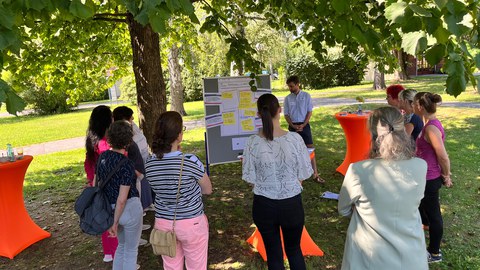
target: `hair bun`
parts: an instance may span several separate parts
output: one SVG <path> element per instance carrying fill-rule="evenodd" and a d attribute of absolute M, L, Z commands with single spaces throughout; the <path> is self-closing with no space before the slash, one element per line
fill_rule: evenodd
<path fill-rule="evenodd" d="M 432 94 L 430 97 L 430 100 L 435 103 L 443 102 L 442 101 L 442 97 L 440 95 L 436 94 Z"/>

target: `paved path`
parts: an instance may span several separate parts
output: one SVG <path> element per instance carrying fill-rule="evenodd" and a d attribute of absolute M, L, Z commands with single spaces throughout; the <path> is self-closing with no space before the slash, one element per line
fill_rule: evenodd
<path fill-rule="evenodd" d="M 85 137 L 83 136 L 79 137 L 61 140 L 42 143 L 23 147 L 25 154 L 34 155 L 38 155 L 84 148 Z M 355 99 L 337 98 L 313 98 L 314 109 L 323 106 L 341 106 L 359 104 Z M 469 108 L 480 108 L 480 103 L 466 102 L 443 102 L 442 106 Z M 190 129 L 196 128 L 204 126 L 204 120 L 196 120 L 185 122 L 185 125 Z M 387 104 L 385 99 L 370 99 L 365 103 Z M 279 98 L 279 100 L 282 104 L 284 98 Z M 94 107 L 100 104 L 94 104 L 90 107 Z"/>

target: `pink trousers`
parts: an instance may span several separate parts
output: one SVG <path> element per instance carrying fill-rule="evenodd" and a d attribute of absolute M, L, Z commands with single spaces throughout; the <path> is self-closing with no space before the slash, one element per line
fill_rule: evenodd
<path fill-rule="evenodd" d="M 165 270 L 183 270 L 185 265 L 187 270 L 203 270 L 207 269 L 208 242 L 209 236 L 209 230 L 207 217 L 202 215 L 194 218 L 182 220 L 177 220 L 175 223 L 175 232 L 177 239 L 176 257 L 172 258 L 167 256 L 162 256 L 163 262 L 163 266 Z M 173 221 L 169 220 L 156 218 L 155 223 L 155 228 L 159 230 L 167 231 L 171 230 Z"/>
<path fill-rule="evenodd" d="M 118 245 L 118 239 L 115 237 L 111 237 L 110 238 L 108 230 L 102 234 L 102 243 L 103 251 L 104 255 L 112 255 L 113 258 Z"/>

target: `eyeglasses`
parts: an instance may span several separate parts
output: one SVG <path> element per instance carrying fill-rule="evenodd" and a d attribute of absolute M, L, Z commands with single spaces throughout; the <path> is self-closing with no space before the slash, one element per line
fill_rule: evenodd
<path fill-rule="evenodd" d="M 182 131 L 186 131 L 187 129 L 187 127 L 185 126 L 183 126 Z"/>

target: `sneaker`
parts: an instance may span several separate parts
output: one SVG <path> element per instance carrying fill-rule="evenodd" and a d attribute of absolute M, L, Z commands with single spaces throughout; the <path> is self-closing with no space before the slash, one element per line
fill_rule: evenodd
<path fill-rule="evenodd" d="M 147 244 L 149 242 L 146 240 L 141 238 L 139 242 L 139 246 L 143 246 Z"/>
<path fill-rule="evenodd" d="M 442 260 L 442 253 L 440 250 L 438 254 L 432 253 L 431 253 L 427 251 L 428 261 L 428 263 L 432 263 L 441 262 Z"/>
<path fill-rule="evenodd" d="M 112 262 L 113 260 L 113 256 L 109 254 L 105 254 L 103 260 L 105 262 Z"/>
<path fill-rule="evenodd" d="M 147 230 L 151 228 L 151 225 L 145 224 L 142 225 L 142 230 Z"/>

